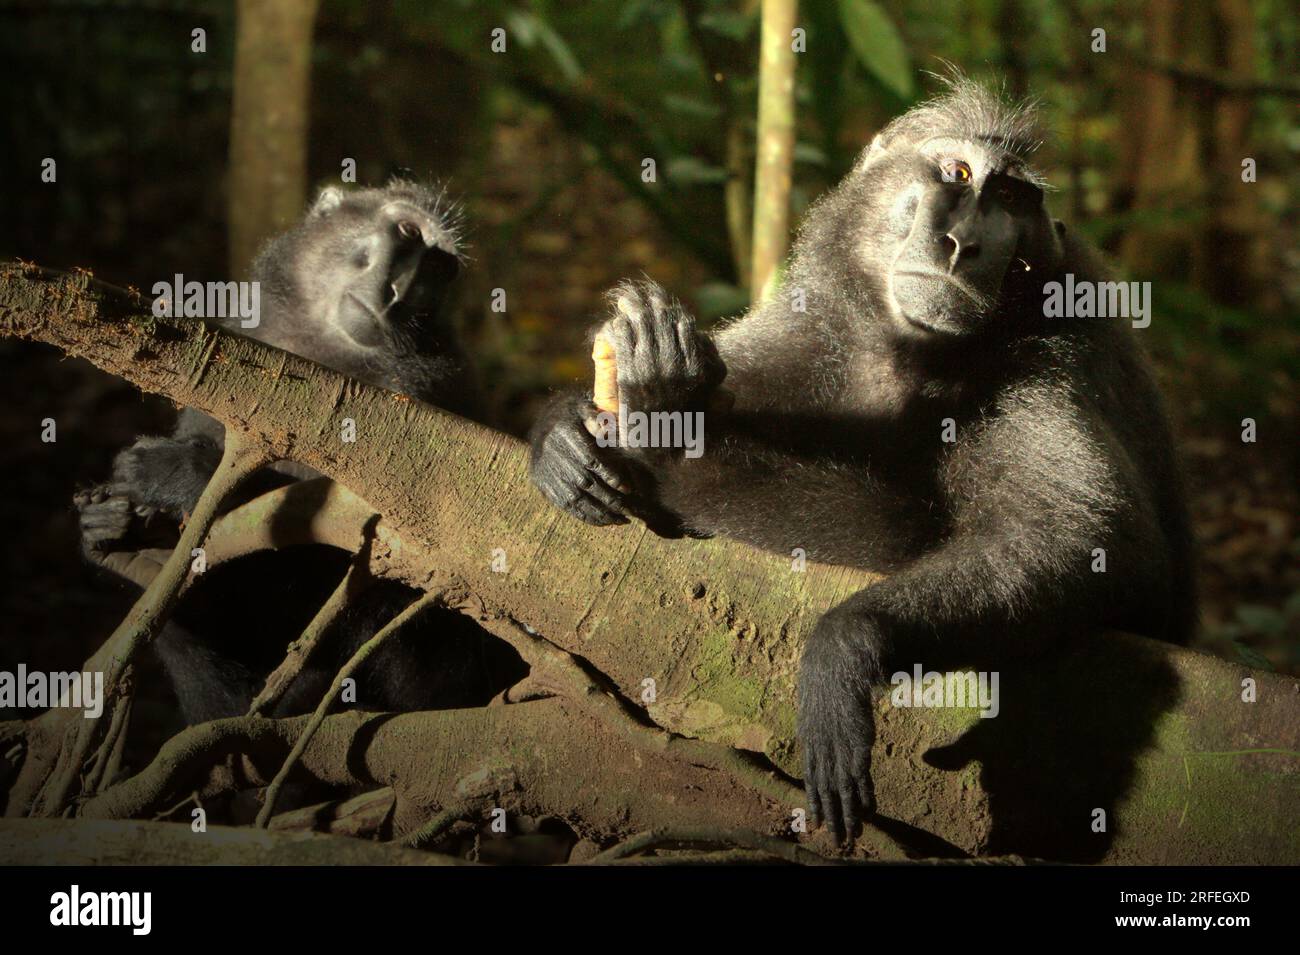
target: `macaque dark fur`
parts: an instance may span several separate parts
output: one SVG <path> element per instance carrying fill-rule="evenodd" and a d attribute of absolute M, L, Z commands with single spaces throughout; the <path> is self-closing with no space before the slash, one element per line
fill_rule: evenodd
<path fill-rule="evenodd" d="M 810 811 L 842 838 L 873 812 L 871 694 L 887 687 L 891 674 L 957 651 L 976 667 L 990 669 L 1068 638 L 1114 627 L 1182 644 L 1197 623 L 1191 538 L 1167 414 L 1129 320 L 1044 317 L 1043 285 L 1073 272 L 1076 281 L 1108 279 L 1093 253 L 1044 210 L 1042 182 L 1027 164 L 1039 141 L 1032 110 L 1008 106 L 979 85 L 957 78 L 945 95 L 896 119 L 878 136 L 843 182 L 814 205 L 804 219 L 782 289 L 713 336 L 735 407 L 708 409 L 721 374 L 682 307 L 653 282 L 627 283 L 610 294 L 622 312 L 602 327 L 616 347 L 621 404 L 634 410 L 705 411 L 705 452 L 695 460 L 673 450 L 598 447 L 584 425 L 594 414 L 588 395 L 562 395 L 546 411 L 532 433 L 532 478 L 549 500 L 590 524 L 608 524 L 665 511 L 688 534 L 729 536 L 778 553 L 883 572 L 888 576 L 824 614 L 808 640 L 800 666 L 798 723 Z M 955 421 L 956 442 L 941 441 L 944 419 Z M 1105 551 L 1105 572 L 1093 571 L 1096 549 Z M 791 309 L 798 290 L 806 296 L 806 313 Z"/>
<path fill-rule="evenodd" d="M 453 322 L 452 298 L 462 259 L 458 217 L 439 191 L 400 179 L 383 188 L 323 191 L 301 223 L 269 242 L 253 264 L 250 278 L 261 282 L 261 324 L 244 330 L 237 319 L 222 320 L 228 331 L 254 338 L 372 384 L 473 417 L 478 408 L 476 383 Z M 177 695 L 185 722 L 194 723 L 245 713 L 264 680 L 342 578 L 350 555 L 313 545 L 259 553 L 208 570 L 195 581 L 155 644 Z M 110 482 L 77 495 L 84 549 L 92 559 L 113 551 L 134 550 L 158 536 L 174 544 L 177 522 L 190 513 L 219 462 L 224 444 L 223 425 L 192 409 L 184 409 L 171 436 L 143 436 L 116 457 Z M 516 654 L 460 613 L 433 609 L 384 646 L 358 674 L 357 704 L 373 709 L 407 710 L 482 704 L 525 672 Z M 357 647 L 417 596 L 410 588 L 377 580 L 352 604 L 271 714 L 297 713 L 314 709 L 337 671 Z M 236 503 L 296 479 L 319 476 L 301 465 L 282 461 L 252 479 Z M 364 421 L 357 445 L 364 447 Z"/>

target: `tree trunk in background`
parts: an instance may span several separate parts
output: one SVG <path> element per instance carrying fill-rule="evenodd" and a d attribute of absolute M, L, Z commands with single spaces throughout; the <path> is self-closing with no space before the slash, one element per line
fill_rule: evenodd
<path fill-rule="evenodd" d="M 710 9 L 703 0 L 683 0 L 683 6 L 691 36 L 701 55 L 725 132 L 723 157 L 727 177 L 724 192 L 727 231 L 737 284 L 740 288 L 749 288 L 752 262 L 753 198 L 753 157 L 747 128 L 754 111 L 752 94 L 740 95 L 734 78 L 751 75 L 754 71 L 752 45 L 701 27 Z M 748 17 L 756 12 L 760 0 L 740 0 L 735 6 L 735 12 Z"/>
<path fill-rule="evenodd" d="M 1278 284 L 1268 282 L 1269 224 L 1260 220 L 1259 183 L 1243 183 L 1241 163 L 1245 157 L 1260 158 L 1248 139 L 1255 100 L 1250 95 L 1219 92 L 1205 100 L 1202 155 L 1209 174 L 1205 176 L 1207 221 L 1200 230 L 1194 259 L 1196 284 L 1220 302 L 1240 306 L 1255 302 L 1267 305 L 1271 293 L 1276 308 Z M 1255 75 L 1254 17 L 1248 0 L 1218 0 L 1211 13 L 1213 43 L 1207 51 L 1208 66 L 1225 75 L 1243 78 Z"/>
<path fill-rule="evenodd" d="M 726 145 L 726 164 L 727 178 L 725 190 L 728 234 L 733 257 L 736 263 L 737 285 L 743 288 L 750 287 L 752 266 L 752 232 L 754 221 L 751 200 L 754 186 L 751 180 L 751 158 L 747 131 L 739 115 L 733 113 L 727 116 Z"/>
<path fill-rule="evenodd" d="M 795 135 L 794 90 L 796 63 L 791 34 L 796 25 L 797 0 L 763 0 L 758 121 L 751 303 L 759 304 L 769 281 L 788 250 L 791 182 Z"/>
<path fill-rule="evenodd" d="M 1120 136 L 1124 170 L 1128 177 L 1125 193 L 1134 212 L 1172 211 L 1192 206 L 1199 191 L 1196 180 L 1199 174 L 1197 139 L 1190 104 L 1172 76 L 1150 67 L 1138 71 L 1125 86 L 1128 90 Z M 1187 263 L 1191 255 L 1189 225 L 1171 221 L 1135 221 L 1127 232 L 1119 256 L 1138 274 L 1187 278 L 1168 267 L 1169 263 Z M 1152 59 L 1169 62 L 1184 62 L 1184 45 L 1194 32 L 1183 20 L 1195 13 L 1172 0 L 1149 0 L 1143 16 L 1144 37 L 1142 49 Z"/>
<path fill-rule="evenodd" d="M 308 129 L 312 32 L 320 0 L 238 0 L 228 185 L 229 264 L 232 277 L 243 277 L 261 243 L 296 220 L 304 208 L 306 193 L 306 145 Z"/>
<path fill-rule="evenodd" d="M 1247 0 L 1218 0 L 1211 4 L 1178 5 L 1169 0 L 1150 0 L 1145 15 L 1145 61 L 1126 101 L 1124 129 L 1134 132 L 1121 140 L 1127 149 L 1122 167 L 1130 172 L 1127 191 L 1133 212 L 1167 214 L 1167 218 L 1139 219 L 1129 228 L 1120 253 L 1135 273 L 1183 279 L 1219 302 L 1238 305 L 1269 300 L 1270 249 L 1266 224 L 1260 221 L 1259 184 L 1241 182 L 1241 161 L 1254 153 L 1249 138 L 1255 93 L 1236 86 L 1255 77 L 1254 15 Z M 1192 75 L 1174 71 L 1173 66 L 1186 68 Z"/>

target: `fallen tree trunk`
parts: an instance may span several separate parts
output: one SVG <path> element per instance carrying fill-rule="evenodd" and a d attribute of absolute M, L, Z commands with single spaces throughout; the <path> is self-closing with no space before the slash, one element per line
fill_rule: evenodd
<path fill-rule="evenodd" d="M 144 307 L 101 295 L 84 274 L 50 279 L 19 265 L 0 269 L 0 333 L 54 344 L 140 386 L 194 407 L 355 489 L 391 529 L 375 546 L 405 580 L 423 586 L 454 577 L 491 612 L 516 618 L 606 675 L 628 700 L 644 702 L 650 719 L 674 732 L 762 753 L 793 776 L 798 772 L 794 735 L 794 677 L 803 639 L 821 612 L 872 580 L 860 571 L 811 564 L 797 572 L 790 560 L 727 541 L 660 540 L 640 525 L 594 530 L 547 507 L 527 483 L 524 447 L 508 436 L 348 379 L 281 352 L 206 328 L 151 318 Z M 874 770 L 880 812 L 916 841 L 977 853 L 1018 854 L 1078 861 L 1233 863 L 1300 861 L 1300 682 L 1120 633 L 1076 642 L 1002 676 L 999 718 L 982 721 L 974 708 L 904 709 L 881 704 Z M 356 424 L 356 442 L 341 440 L 346 418 Z M 1254 681 L 1255 702 L 1243 702 L 1243 680 Z M 988 667 L 972 647 L 970 665 Z"/>
<path fill-rule="evenodd" d="M 0 823 L 0 858 L 10 865 L 347 865 L 417 866 L 469 864 L 458 859 L 362 840 L 314 833 L 270 831 L 250 828 L 211 827 L 205 833 L 194 833 L 189 825 L 142 821 L 41 819 Z"/>
<path fill-rule="evenodd" d="M 379 714 L 351 711 L 328 716 L 293 770 L 296 781 L 311 779 L 343 787 L 393 787 L 397 797 L 393 829 L 398 839 L 409 835 L 431 816 L 431 809 L 484 800 L 515 815 L 563 817 L 577 807 L 584 827 L 578 835 L 604 838 L 623 829 L 638 831 L 668 822 L 677 827 L 722 829 L 732 825 L 766 833 L 781 821 L 766 799 L 720 773 L 657 753 L 623 745 L 616 734 L 566 701 L 548 699 L 507 706 L 400 714 Z M 276 720 L 258 717 L 236 717 L 188 728 L 167 743 L 148 769 L 82 805 L 80 815 L 91 819 L 152 817 L 194 792 L 203 798 L 231 790 L 229 776 L 238 775 L 244 786 L 266 786 L 298 738 L 309 717 Z M 428 754 L 422 765 L 412 765 L 411 752 Z M 7 821 L 4 826 L 22 826 L 25 821 Z"/>

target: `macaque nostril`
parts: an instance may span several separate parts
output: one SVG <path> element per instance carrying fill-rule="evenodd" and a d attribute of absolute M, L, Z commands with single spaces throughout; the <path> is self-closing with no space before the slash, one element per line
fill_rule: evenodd
<path fill-rule="evenodd" d="M 955 266 L 958 262 L 972 259 L 978 256 L 979 250 L 979 242 L 972 239 L 964 241 L 949 233 L 942 237 L 941 242 L 944 254 L 951 265 Z"/>

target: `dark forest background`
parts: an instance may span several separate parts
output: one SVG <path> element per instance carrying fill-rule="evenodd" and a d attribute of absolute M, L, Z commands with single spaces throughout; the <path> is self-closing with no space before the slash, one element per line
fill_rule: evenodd
<path fill-rule="evenodd" d="M 1203 649 L 1300 674 L 1300 523 L 1297 506 L 1300 253 L 1296 240 L 1300 23 L 1285 0 L 1115 3 L 1086 0 L 983 0 L 953 5 L 917 0 L 805 0 L 799 12 L 809 51 L 798 58 L 794 217 L 841 175 L 883 122 L 933 91 L 946 63 L 1041 100 L 1055 140 L 1041 159 L 1054 184 L 1053 209 L 1107 252 L 1128 278 L 1153 282 L 1155 317 L 1143 334 L 1173 407 L 1185 456 L 1202 559 Z M 748 301 L 748 204 L 752 189 L 758 35 L 757 3 L 743 0 L 631 0 L 594 3 L 322 0 L 312 37 L 305 189 L 338 182 L 342 159 L 356 159 L 359 183 L 379 183 L 396 169 L 443 181 L 465 204 L 472 261 L 463 301 L 465 331 L 482 368 L 499 426 L 521 433 L 547 389 L 591 377 L 582 335 L 610 284 L 645 271 L 681 296 L 707 323 L 742 310 Z M 142 289 L 177 272 L 202 280 L 230 273 L 229 210 L 266 197 L 231 195 L 230 138 L 236 16 L 233 2 L 0 2 L 0 53 L 11 79 L 0 87 L 0 253 Z M 132 595 L 99 582 L 78 558 L 72 491 L 104 477 L 114 451 L 140 433 L 167 427 L 170 407 L 49 348 L 0 341 L 0 524 L 4 529 L 0 670 L 37 659 L 47 668 L 75 667 L 121 615 Z M 506 27 L 512 44 L 504 55 L 489 50 L 491 29 Z M 57 418 L 58 444 L 39 442 L 40 419 Z M 41 160 L 58 158 L 58 183 L 40 182 Z M 508 312 L 488 310 L 491 289 L 508 290 Z M 640 182 L 642 158 L 656 158 L 658 182 Z M 1258 422 L 1258 443 L 1241 442 L 1242 418 Z M 1241 182 L 1242 159 L 1256 160 L 1257 182 Z M 193 29 L 205 30 L 206 53 L 191 52 Z M 1106 30 L 1106 52 L 1092 51 L 1095 29 Z"/>

